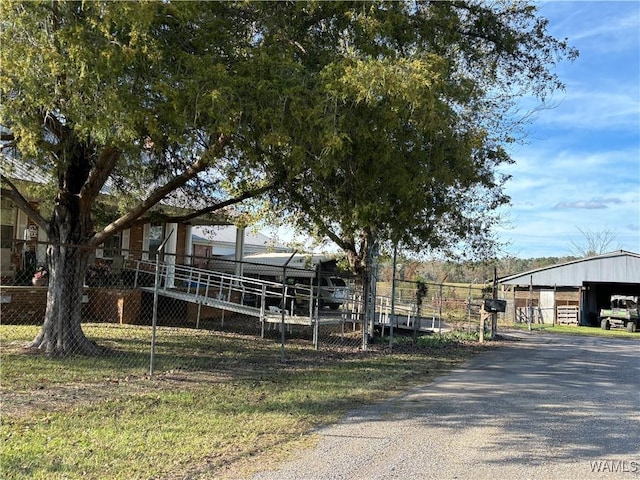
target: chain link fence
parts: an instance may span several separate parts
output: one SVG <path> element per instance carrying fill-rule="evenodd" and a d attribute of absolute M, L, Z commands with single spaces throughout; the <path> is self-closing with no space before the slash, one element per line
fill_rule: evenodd
<path fill-rule="evenodd" d="M 22 242 L 14 244 L 10 259 L 3 259 L 0 295 L 1 322 L 5 329 L 5 343 L 43 345 L 41 335 L 50 335 L 55 342 L 70 342 L 72 350 L 66 353 L 90 353 L 91 346 L 120 359 L 128 367 L 137 366 L 138 370 L 155 372 L 179 368 L 197 368 L 219 354 L 209 348 L 217 336 L 245 337 L 250 342 L 276 342 L 282 344 L 282 359 L 286 360 L 286 348 L 300 345 L 344 351 L 358 351 L 362 344 L 361 315 L 352 280 L 331 270 L 325 271 L 287 265 L 235 262 L 222 258 L 196 258 L 157 252 L 124 250 L 81 253 L 76 247 L 33 242 L 27 246 Z M 82 255 L 89 266 L 78 288 L 63 288 L 59 285 L 49 285 L 53 276 L 47 271 L 47 249 L 64 250 L 67 257 L 79 262 Z M 57 283 L 68 285 L 68 278 L 55 277 Z M 70 318 L 79 315 L 79 329 Z M 54 319 L 44 323 L 47 313 Z"/>
<path fill-rule="evenodd" d="M 481 305 L 486 292 L 476 286 L 396 281 L 395 299 L 391 299 L 391 283 L 377 283 L 372 324 L 366 324 L 362 290 L 357 281 L 337 271 L 334 264 L 293 265 L 293 256 L 284 255 L 269 263 L 236 262 L 225 258 L 200 258 L 145 251 L 105 250 L 86 252 L 82 257 L 88 266 L 79 288 L 63 290 L 59 285 L 48 285 L 51 276 L 47 272 L 47 249 L 61 251 L 70 258 L 79 259 L 80 255 L 71 246 L 36 243 L 29 246 L 15 245 L 9 265 L 4 261 L 0 292 L 1 324 L 14 327 L 6 340 L 43 346 L 42 336 L 50 336 L 56 342 L 69 342 L 75 353 L 89 353 L 94 348 L 120 360 L 130 369 L 150 373 L 175 369 L 196 369 L 211 363 L 222 354 L 213 347 L 218 336 L 236 336 L 246 339 L 249 348 L 262 342 L 280 343 L 282 361 L 287 359 L 287 349 L 300 345 L 322 350 L 346 352 L 369 348 L 371 337 L 385 335 L 393 325 L 396 335 L 419 335 L 454 330 L 478 332 Z M 80 330 L 69 320 L 78 314 Z M 68 285 L 67 279 L 56 277 L 58 282 Z M 52 318 L 43 324 L 47 310 Z"/>
<path fill-rule="evenodd" d="M 425 329 L 431 331 L 451 331 L 478 332 L 480 325 L 480 314 L 484 300 L 491 297 L 491 290 L 472 284 L 459 284 L 413 281 L 395 280 L 396 325 L 410 328 L 417 324 L 419 329 Z M 388 282 L 379 284 L 378 291 L 382 298 L 388 298 L 386 304 L 391 304 L 392 283 Z M 415 323 L 411 316 L 416 318 Z"/>

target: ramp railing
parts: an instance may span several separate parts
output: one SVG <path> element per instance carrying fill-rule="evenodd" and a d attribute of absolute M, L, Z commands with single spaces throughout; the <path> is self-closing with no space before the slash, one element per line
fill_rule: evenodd
<path fill-rule="evenodd" d="M 308 316 L 307 323 L 312 324 L 314 311 L 310 308 L 305 312 L 295 310 L 295 295 L 305 287 L 285 285 L 284 293 L 282 283 L 199 268 L 191 266 L 158 262 L 158 285 L 163 294 L 193 302 L 255 316 L 263 320 L 271 316 L 280 315 L 283 308 L 289 317 Z M 134 288 L 149 288 L 155 283 L 149 275 L 155 275 L 156 263 L 148 260 L 132 260 L 130 269 L 135 270 Z M 313 298 L 314 292 L 308 289 L 302 295 Z"/>

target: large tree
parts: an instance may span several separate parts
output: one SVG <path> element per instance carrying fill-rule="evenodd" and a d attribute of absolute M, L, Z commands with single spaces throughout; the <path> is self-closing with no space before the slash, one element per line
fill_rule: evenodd
<path fill-rule="evenodd" d="M 51 353 L 96 352 L 95 346 L 85 338 L 80 325 L 80 299 L 89 250 L 117 232 L 148 219 L 151 209 L 161 201 L 190 201 L 200 214 L 271 190 L 272 211 L 294 212 L 302 223 L 333 239 L 345 250 L 355 271 L 361 271 L 373 244 L 387 239 L 417 248 L 421 245 L 444 248 L 460 239 L 481 238 L 491 224 L 490 210 L 505 201 L 496 167 L 508 158 L 501 146 L 510 134 L 508 108 L 513 98 L 526 92 L 541 96 L 560 85 L 549 69 L 560 56 L 573 53 L 546 33 L 546 21 L 535 17 L 535 8 L 518 3 L 413 2 L 2 2 L 1 7 L 0 122 L 6 144 L 26 163 L 31 163 L 50 175 L 53 192 L 49 218 L 33 210 L 10 175 L 2 175 L 3 191 L 46 231 L 53 245 L 48 250 L 50 285 L 44 326 L 33 344 Z M 94 220 L 104 188 L 123 205 L 119 217 L 97 230 Z"/>
<path fill-rule="evenodd" d="M 570 240 L 570 254 L 579 258 L 591 257 L 603 254 L 612 251 L 612 245 L 616 240 L 615 232 L 609 228 L 605 228 L 600 231 L 594 231 L 587 229 L 576 227 L 582 238 L 578 241 L 574 240 Z M 622 248 L 618 245 L 616 249 L 620 250 Z"/>
<path fill-rule="evenodd" d="M 476 257 L 490 254 L 494 245 L 491 228 L 500 220 L 496 209 L 509 201 L 502 188 L 507 178 L 499 174 L 499 165 L 511 161 L 504 145 L 519 139 L 519 128 L 528 115 L 515 109 L 517 99 L 527 95 L 544 102 L 562 84 L 552 70 L 558 61 L 578 55 L 566 42 L 548 35 L 546 19 L 537 16 L 536 8 L 523 2 L 491 2 L 456 1 L 450 2 L 409 2 L 363 3 L 331 23 L 340 25 L 341 49 L 326 53 L 334 58 L 320 74 L 323 115 L 316 128 L 315 144 L 308 148 L 309 167 L 292 181 L 289 189 L 275 203 L 290 215 L 277 214 L 281 218 L 296 219 L 299 227 L 335 241 L 346 253 L 354 273 L 366 274 L 372 249 L 382 243 L 397 244 L 414 251 L 463 252 Z M 298 42 L 304 47 L 322 43 L 323 29 L 313 28 Z"/>
<path fill-rule="evenodd" d="M 294 52 L 299 48 L 292 41 L 266 45 L 261 34 L 269 20 L 267 4 L 239 2 L 6 2 L 0 5 L 0 33 L 2 73 L 0 79 L 3 153 L 48 175 L 51 195 L 37 212 L 9 169 L 10 162 L 3 162 L 2 191 L 48 234 L 47 264 L 50 276 L 46 314 L 42 329 L 31 344 L 51 354 L 98 353 L 99 349 L 82 333 L 80 312 L 83 282 L 90 252 L 112 235 L 137 224 L 148 222 L 155 206 L 162 202 L 191 207 L 191 216 L 207 214 L 259 194 L 280 184 L 293 169 L 284 167 L 295 155 L 287 147 L 295 120 L 282 112 L 293 102 L 303 109 L 303 71 L 296 68 Z M 108 210 L 113 219 L 98 228 L 95 215 Z M 108 209 L 101 204 L 107 197 Z"/>

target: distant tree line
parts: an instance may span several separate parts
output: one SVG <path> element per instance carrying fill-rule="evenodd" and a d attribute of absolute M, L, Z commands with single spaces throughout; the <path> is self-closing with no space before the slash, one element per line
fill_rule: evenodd
<path fill-rule="evenodd" d="M 490 262 L 443 260 L 432 260 L 428 261 L 405 258 L 398 260 L 396 278 L 405 281 L 436 283 L 446 282 L 451 283 L 465 283 L 474 284 L 492 282 L 496 270 L 498 278 L 584 258 L 600 255 L 612 250 L 612 246 L 616 240 L 615 232 L 607 227 L 600 231 L 593 231 L 576 227 L 581 236 L 580 240 L 571 240 L 568 251 L 571 255 L 556 257 L 521 258 L 509 256 Z M 386 257 L 380 260 L 379 281 L 391 281 L 393 266 L 390 258 Z M 617 250 L 621 249 L 618 243 Z"/>
<path fill-rule="evenodd" d="M 439 260 L 426 260 L 402 259 L 398 260 L 396 278 L 400 280 L 409 281 L 435 283 L 445 282 L 450 283 L 470 283 L 478 284 L 492 281 L 495 267 L 498 278 L 571 261 L 579 258 L 573 256 L 528 258 L 519 258 L 508 256 L 491 263 L 487 262 L 459 262 Z M 385 258 L 379 262 L 379 273 L 378 280 L 383 281 L 391 281 L 393 269 L 392 260 Z"/>

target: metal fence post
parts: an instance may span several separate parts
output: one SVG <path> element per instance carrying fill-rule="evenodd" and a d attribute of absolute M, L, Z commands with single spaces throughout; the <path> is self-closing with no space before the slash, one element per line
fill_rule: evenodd
<path fill-rule="evenodd" d="M 291 255 L 287 260 L 283 266 L 282 291 L 281 318 L 281 362 L 285 362 L 285 325 L 286 303 L 287 286 L 286 283 L 287 280 L 286 275 L 286 270 L 288 265 L 295 255 L 296 255 L 297 251 L 294 251 Z"/>
<path fill-rule="evenodd" d="M 396 285 L 396 281 L 395 281 L 397 265 L 397 243 L 394 247 L 392 277 L 391 302 L 391 308 L 389 338 L 389 350 L 392 351 L 393 345 L 394 324 L 395 320 L 395 307 Z"/>
<path fill-rule="evenodd" d="M 442 317 L 443 297 L 443 283 L 440 283 L 439 290 L 439 307 L 438 328 L 439 335 L 442 331 Z"/>
<path fill-rule="evenodd" d="M 160 266 L 159 262 L 160 254 L 164 248 L 165 245 L 173 233 L 173 229 L 163 241 L 156 251 L 156 267 L 155 271 L 154 294 L 153 306 L 152 323 L 152 337 L 151 342 L 150 365 L 149 373 L 150 377 L 153 376 L 154 371 L 155 353 L 156 331 L 159 290 L 160 276 Z"/>

